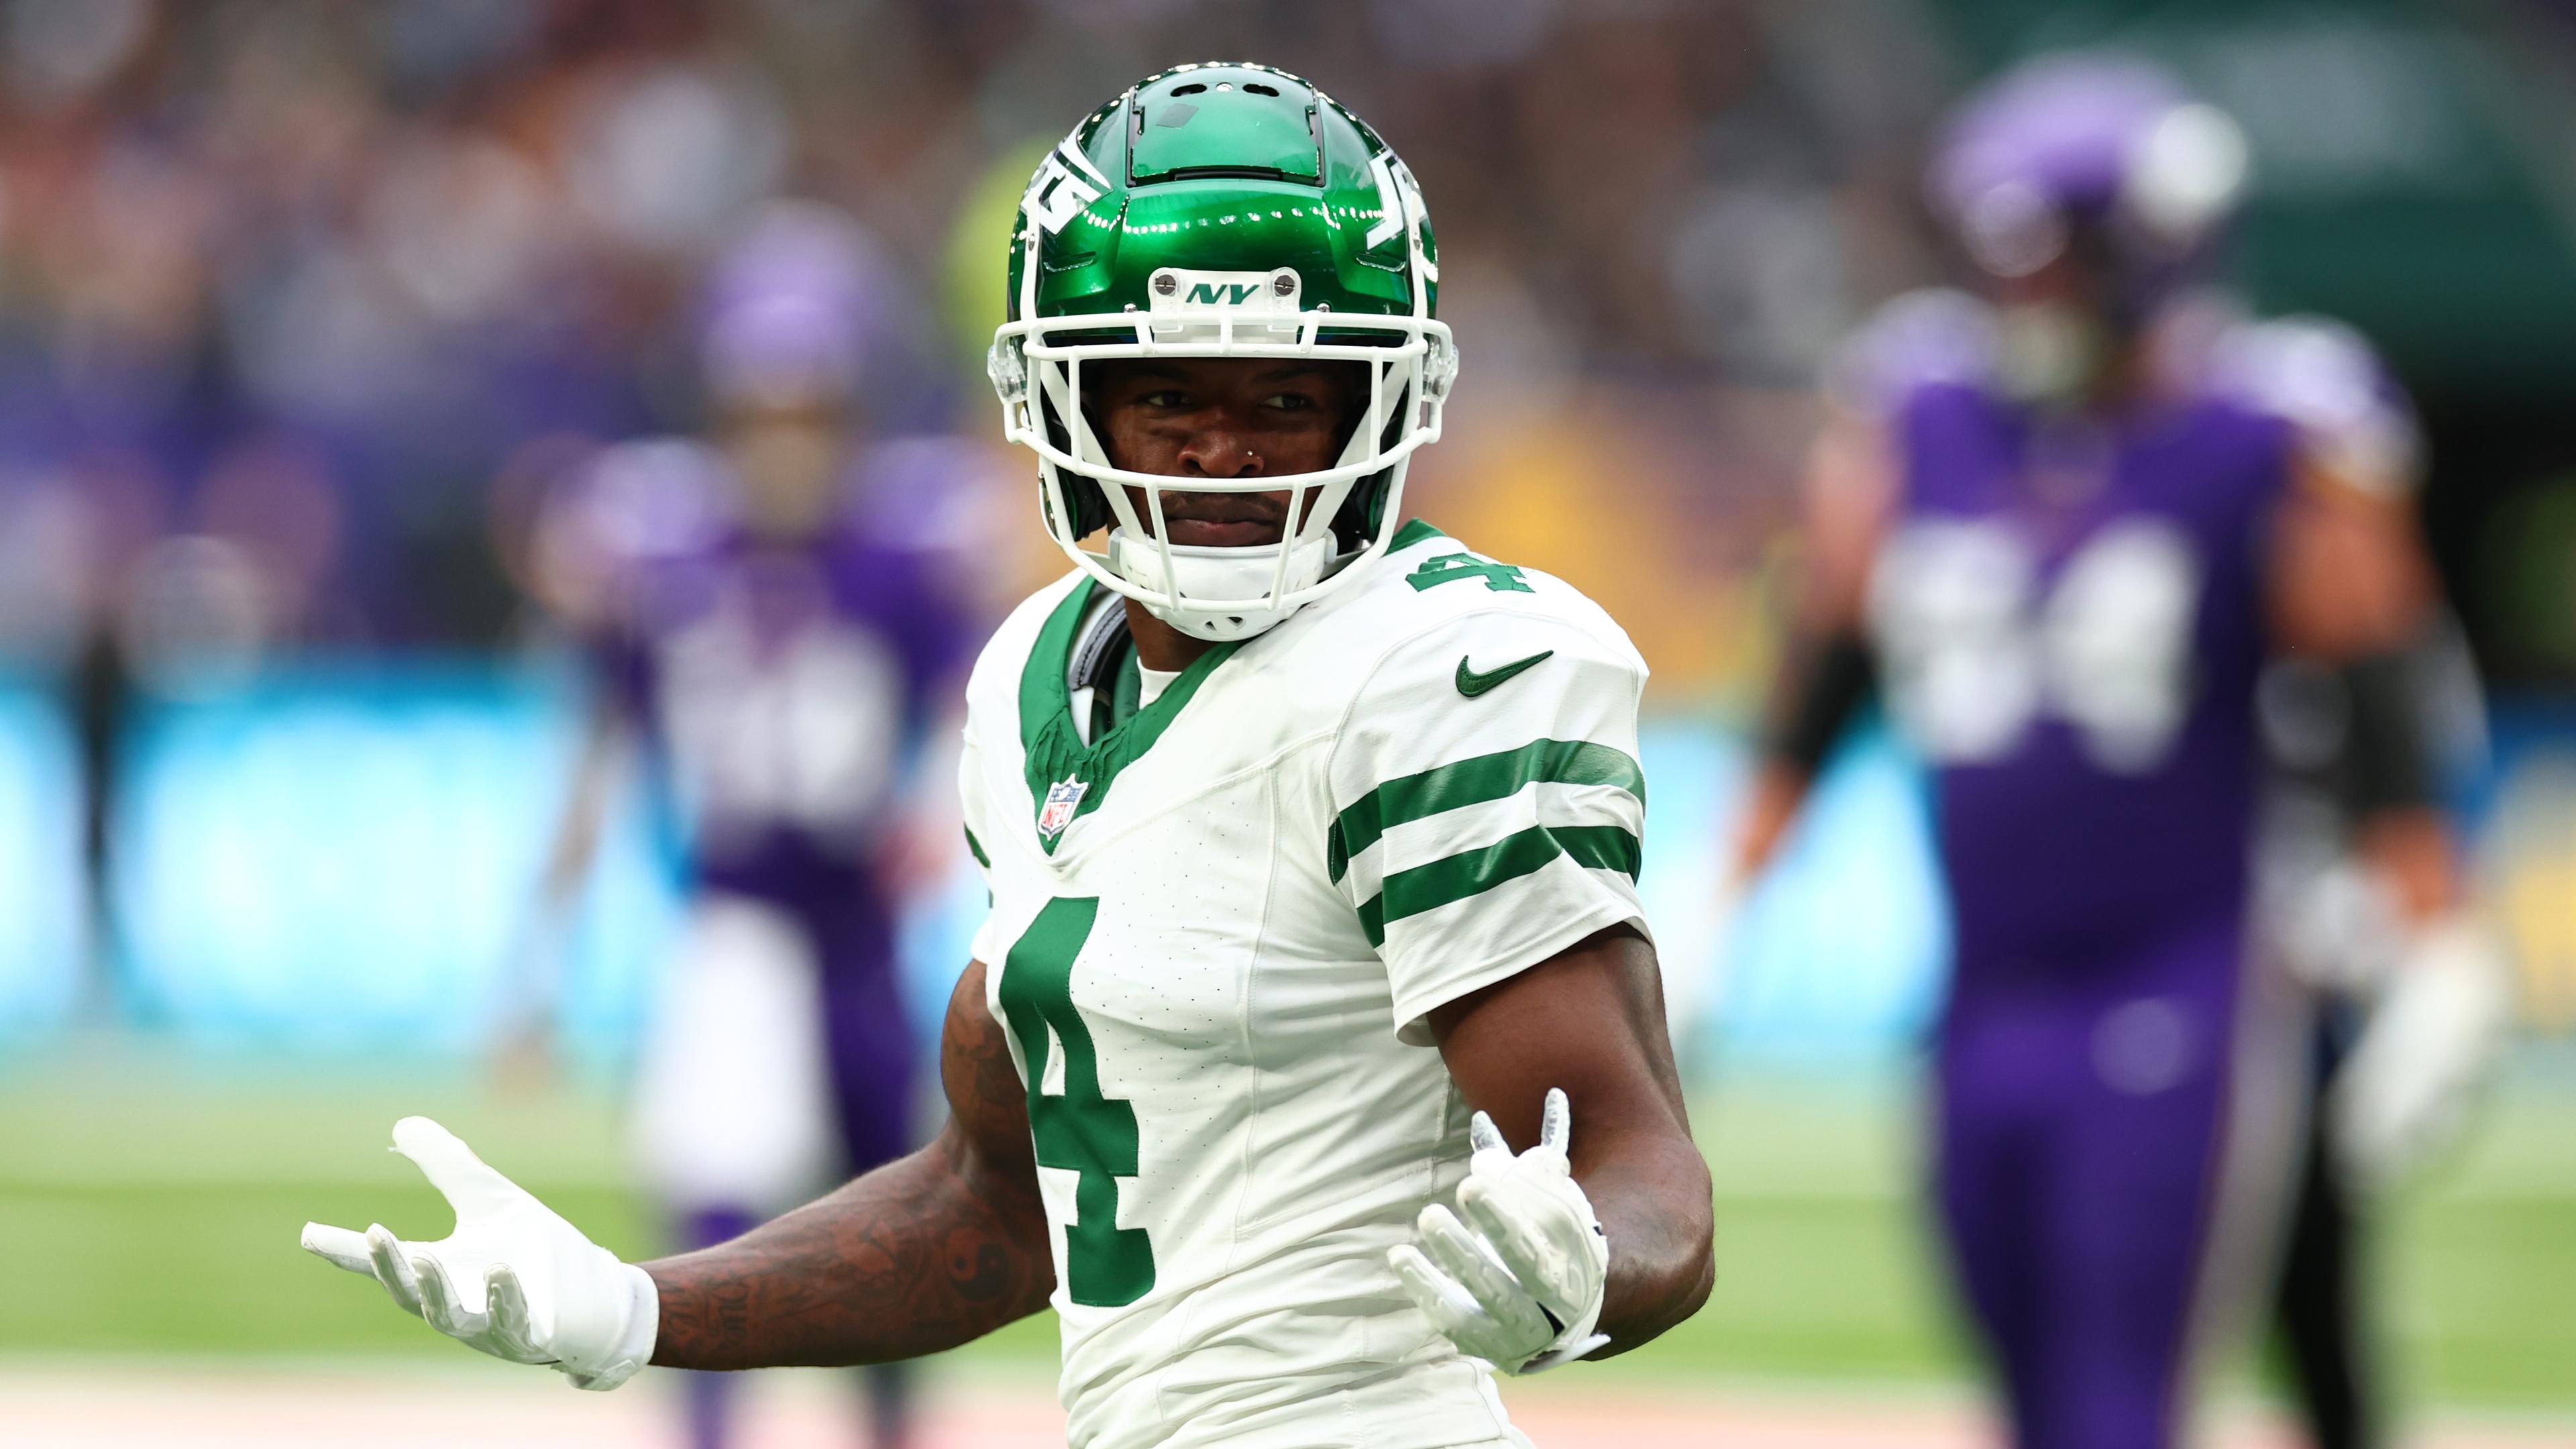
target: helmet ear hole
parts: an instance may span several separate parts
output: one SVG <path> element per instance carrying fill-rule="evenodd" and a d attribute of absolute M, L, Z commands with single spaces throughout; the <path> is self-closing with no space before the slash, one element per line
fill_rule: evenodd
<path fill-rule="evenodd" d="M 1064 490 L 1068 506 L 1074 516 L 1070 521 L 1074 539 L 1085 538 L 1110 526 L 1114 514 L 1100 486 L 1095 480 L 1079 475 L 1067 474 L 1064 479 Z"/>
<path fill-rule="evenodd" d="M 1115 515 L 1098 481 L 1088 476 L 1060 465 L 1057 469 L 1070 518 L 1066 520 L 1070 538 L 1082 539 L 1110 526 Z M 1046 390 L 1035 389 L 1035 399 L 1046 435 L 1052 446 L 1064 455 L 1072 452 L 1070 430 Z"/>
<path fill-rule="evenodd" d="M 1336 512 L 1332 525 L 1339 552 L 1357 552 L 1383 531 L 1385 506 L 1394 471 L 1390 468 L 1376 471 L 1355 483 Z M 1409 428 L 1409 421 L 1419 408 L 1419 373 L 1401 389 L 1387 413 L 1387 419 L 1376 443 L 1381 457 L 1399 448 Z"/>
<path fill-rule="evenodd" d="M 1383 529 L 1385 505 L 1392 479 L 1392 469 L 1385 469 L 1360 480 L 1346 497 L 1331 523 L 1338 553 L 1352 553 L 1366 547 Z"/>
<path fill-rule="evenodd" d="M 1416 409 L 1418 382 L 1407 384 L 1397 398 L 1382 429 L 1378 444 L 1378 452 L 1382 456 L 1395 450 L 1408 430 L 1411 418 Z"/>

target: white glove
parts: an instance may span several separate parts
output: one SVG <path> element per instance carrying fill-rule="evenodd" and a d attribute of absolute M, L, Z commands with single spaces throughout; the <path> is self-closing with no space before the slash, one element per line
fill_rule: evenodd
<path fill-rule="evenodd" d="M 2503 1042 L 2511 1012 L 2511 989 L 2505 963 L 2490 936 L 2474 922 L 2458 917 L 2425 928 L 2398 966 L 2331 1087 L 2329 1102 L 2335 1139 L 2344 1165 L 2370 1186 L 2384 1188 L 2456 1138 Z"/>
<path fill-rule="evenodd" d="M 568 1222 L 480 1160 L 461 1140 L 427 1117 L 406 1117 L 393 1126 L 394 1150 L 414 1161 L 454 1209 L 457 1221 L 451 1236 L 435 1242 L 401 1241 L 380 1224 L 360 1233 L 310 1222 L 302 1229 L 302 1247 L 346 1269 L 377 1278 L 400 1307 L 484 1353 L 519 1363 L 552 1365 L 582 1389 L 608 1390 L 626 1381 L 648 1361 L 658 1329 L 658 1291 L 649 1275 L 592 1243 Z"/>
<path fill-rule="evenodd" d="M 1465 1352 L 1515 1374 L 1535 1373 L 1583 1357 L 1610 1340 L 1595 1330 L 1603 1302 L 1608 1262 L 1606 1237 L 1585 1194 L 1572 1178 L 1567 1155 L 1571 1113 L 1564 1091 L 1552 1088 L 1546 1096 L 1540 1145 L 1516 1157 L 1486 1114 L 1478 1111 L 1472 1119 L 1470 1172 L 1456 1195 L 1465 1224 L 1439 1203 L 1424 1206 L 1418 1221 L 1419 1244 L 1391 1247 L 1387 1257 L 1404 1288 L 1435 1326 Z"/>

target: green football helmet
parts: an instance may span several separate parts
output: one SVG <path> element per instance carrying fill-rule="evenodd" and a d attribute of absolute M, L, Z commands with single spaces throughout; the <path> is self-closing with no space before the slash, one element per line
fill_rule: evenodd
<path fill-rule="evenodd" d="M 1446 326 L 1436 320 L 1437 250 L 1415 179 L 1370 127 L 1298 76 L 1245 62 L 1181 66 L 1142 81 L 1085 120 L 1043 160 L 1024 194 L 1010 251 L 1007 320 L 997 331 L 987 365 L 1003 408 L 1006 437 L 1038 454 L 1044 521 L 1055 542 L 1088 574 L 1192 636 L 1219 641 L 1254 636 L 1350 577 L 1353 565 L 1383 553 L 1398 522 L 1406 466 L 1413 451 L 1435 440 L 1458 360 Z M 1081 406 L 1086 364 L 1147 356 L 1315 359 L 1366 364 L 1365 407 L 1337 464 L 1322 471 L 1225 479 L 1144 474 L 1114 467 Z M 1171 546 L 1161 519 L 1167 492 L 1290 492 L 1286 535 L 1276 545 L 1224 548 Z M 1081 542 L 1106 527 L 1106 548 L 1094 553 Z M 1141 492 L 1150 517 L 1139 518 L 1128 489 Z"/>

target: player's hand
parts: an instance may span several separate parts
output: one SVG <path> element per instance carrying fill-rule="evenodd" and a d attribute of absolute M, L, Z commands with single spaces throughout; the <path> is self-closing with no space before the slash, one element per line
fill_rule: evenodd
<path fill-rule="evenodd" d="M 361 1233 L 311 1222 L 302 1229 L 301 1246 L 341 1267 L 376 1278 L 401 1308 L 482 1352 L 518 1363 L 553 1365 L 581 1389 L 611 1390 L 633 1375 L 649 1359 L 658 1326 L 658 1292 L 651 1277 L 594 1244 L 561 1217 L 480 1160 L 463 1142 L 431 1119 L 407 1116 L 393 1128 L 394 1150 L 411 1159 L 447 1199 L 458 1219 L 452 1235 L 434 1242 L 401 1241 L 380 1224 Z"/>
<path fill-rule="evenodd" d="M 2457 1137 L 2500 1049 L 2510 1020 L 2511 990 L 2506 966 L 2491 937 L 2474 922 L 2455 918 L 2426 928 L 2397 967 L 2350 1055 L 2336 1074 L 2329 1100 L 2336 1143 L 2345 1165 L 2370 1186 L 2384 1187 L 2418 1166 Z"/>
<path fill-rule="evenodd" d="M 1470 1174 L 1458 1191 L 1459 1217 L 1437 1203 L 1425 1206 L 1418 1220 L 1418 1245 L 1398 1245 L 1387 1256 L 1400 1281 L 1431 1322 L 1463 1351 L 1513 1373 L 1535 1373 L 1580 1358 L 1609 1341 L 1595 1330 L 1605 1294 L 1608 1253 L 1606 1238 L 1588 1199 L 1569 1173 L 1570 1108 L 1564 1091 L 1552 1088 L 1546 1096 L 1540 1144 L 1516 1157 L 1486 1114 L 1478 1111 L 1472 1120 Z"/>

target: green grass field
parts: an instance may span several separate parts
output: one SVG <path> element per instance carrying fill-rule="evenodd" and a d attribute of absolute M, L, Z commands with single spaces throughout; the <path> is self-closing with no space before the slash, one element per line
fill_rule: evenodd
<path fill-rule="evenodd" d="M 383 1150 L 390 1122 L 406 1111 L 430 1112 L 608 1246 L 632 1257 L 658 1247 L 655 1225 L 621 1182 L 621 1135 L 610 1101 L 602 1093 L 546 1092 L 509 1100 L 465 1077 L 176 1066 L 125 1047 L 84 1059 L 23 1063 L 0 1078 L 0 1238 L 9 1261 L 0 1302 L 0 1352 L 86 1355 L 429 1355 L 452 1351 L 389 1310 L 376 1292 L 298 1251 L 295 1232 L 306 1218 L 434 1236 L 447 1230 L 445 1208 L 406 1163 Z M 1771 1077 L 1719 1082 L 1701 1098 L 1697 1120 L 1717 1175 L 1721 1269 L 1716 1297 L 1696 1319 L 1648 1348 L 1586 1372 L 1666 1384 L 1743 1378 L 1917 1382 L 1959 1378 L 1965 1371 L 1913 1196 L 1912 1119 L 1901 1081 Z M 2399 1202 L 2378 1243 L 2392 1362 L 2418 1402 L 2576 1411 L 2576 1082 L 2560 1063 L 2524 1063 L 2457 1162 Z M 1054 1356 L 1052 1324 L 1040 1318 L 963 1351 L 971 1358 L 1040 1364 Z"/>

